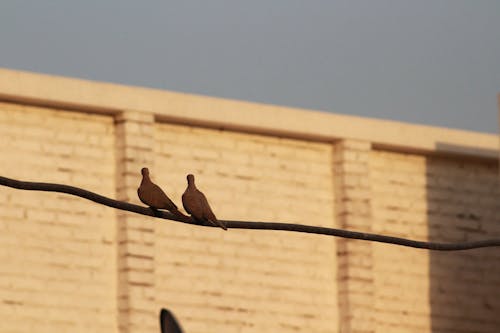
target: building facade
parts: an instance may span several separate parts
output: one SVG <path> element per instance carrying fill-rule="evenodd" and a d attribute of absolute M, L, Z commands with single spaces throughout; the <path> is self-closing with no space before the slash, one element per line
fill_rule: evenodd
<path fill-rule="evenodd" d="M 500 237 L 500 187 L 498 167 L 498 137 L 488 134 L 362 118 L 21 72 L 2 69 L 0 75 L 0 176 L 23 180 L 69 184 L 117 199 L 140 204 L 136 194 L 142 166 L 149 166 L 153 180 L 180 206 L 188 172 L 196 175 L 198 187 L 206 194 L 218 218 L 229 220 L 289 222 L 384 234 L 424 241 L 457 242 Z M 437 252 L 341 238 L 276 231 L 205 228 L 118 211 L 80 198 L 58 193 L 23 191 L 0 186 L 0 332 L 159 332 L 158 313 L 162 306 L 174 312 L 187 333 L 226 332 L 498 332 L 500 325 L 500 248 L 491 248 L 454 252 Z"/>

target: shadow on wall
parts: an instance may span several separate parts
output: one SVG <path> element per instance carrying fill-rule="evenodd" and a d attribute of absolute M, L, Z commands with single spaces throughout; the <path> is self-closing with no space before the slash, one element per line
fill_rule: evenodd
<path fill-rule="evenodd" d="M 476 156 L 480 155 L 485 157 L 485 159 L 496 159 L 499 155 L 499 151 L 492 149 L 484 149 L 475 147 L 471 147 L 463 146 L 441 142 L 438 142 L 436 146 L 436 151 L 441 154 L 450 155 L 460 156 L 463 158 L 464 155 Z"/>
<path fill-rule="evenodd" d="M 492 160 L 466 160 L 457 158 L 432 156 L 427 158 L 427 211 L 429 227 L 429 240 L 433 242 L 458 242 L 500 237 L 500 185 L 497 161 Z M 432 332 L 493 332 L 498 332 L 500 325 L 500 248 L 495 248 L 482 249 L 453 252 L 430 252 L 430 296 Z"/>

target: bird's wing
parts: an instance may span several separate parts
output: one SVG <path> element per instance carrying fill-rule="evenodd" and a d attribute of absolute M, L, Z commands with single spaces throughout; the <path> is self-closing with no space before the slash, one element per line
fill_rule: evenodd
<path fill-rule="evenodd" d="M 155 204 L 156 207 L 170 210 L 177 209 L 177 206 L 172 201 L 159 186 L 153 183 L 151 183 L 151 188 L 152 200 Z"/>
<path fill-rule="evenodd" d="M 183 194 L 182 199 L 183 205 L 186 212 L 190 214 L 194 218 L 197 220 L 201 220 L 203 217 L 203 207 L 198 197 L 195 192 L 188 190 Z"/>
<path fill-rule="evenodd" d="M 211 223 L 212 225 L 220 227 L 224 229 L 225 230 L 227 230 L 226 224 L 218 220 L 212 210 L 205 195 L 200 191 L 198 191 L 203 210 L 203 219 Z"/>
<path fill-rule="evenodd" d="M 142 202 L 146 205 L 151 206 L 155 206 L 153 191 L 152 192 L 151 184 L 147 183 L 141 183 L 140 187 L 139 187 L 137 192 L 140 200 Z"/>
<path fill-rule="evenodd" d="M 205 195 L 200 191 L 198 191 L 199 196 L 201 205 L 202 205 L 203 211 L 203 218 L 214 221 L 217 220 L 217 219 L 211 208 Z"/>

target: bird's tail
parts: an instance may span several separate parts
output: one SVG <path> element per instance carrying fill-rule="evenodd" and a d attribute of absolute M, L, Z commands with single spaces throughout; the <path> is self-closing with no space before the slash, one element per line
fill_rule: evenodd
<path fill-rule="evenodd" d="M 227 228 L 226 224 L 222 221 L 215 219 L 217 220 L 213 220 L 209 219 L 207 220 L 213 225 L 221 228 L 225 230 L 227 230 Z"/>
<path fill-rule="evenodd" d="M 177 209 L 173 210 L 170 210 L 170 211 L 173 215 L 177 217 L 183 221 L 189 221 L 190 219 L 190 217 L 185 215 Z"/>

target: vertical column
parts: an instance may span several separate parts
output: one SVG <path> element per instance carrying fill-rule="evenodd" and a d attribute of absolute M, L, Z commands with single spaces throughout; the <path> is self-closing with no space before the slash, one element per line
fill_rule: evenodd
<path fill-rule="evenodd" d="M 374 305 L 372 243 L 360 240 L 338 239 L 338 272 L 340 333 L 370 333 L 375 331 L 374 312 Z M 371 146 L 369 142 L 350 140 L 342 140 L 334 145 L 334 174 L 336 206 L 336 217 L 340 228 L 365 232 L 371 232 L 371 208 L 369 170 L 369 162 Z"/>
<path fill-rule="evenodd" d="M 153 332 L 158 330 L 155 306 L 154 289 L 154 223 L 145 221 L 144 217 L 124 211 L 117 211 L 118 229 L 117 235 L 118 239 L 118 319 L 119 332 L 124 333 L 147 332 Z M 141 179 L 140 169 L 145 166 L 151 166 L 154 161 L 153 153 L 154 137 L 154 117 L 151 113 L 126 111 L 116 117 L 116 156 L 117 194 L 118 200 L 139 203 L 136 191 Z"/>

